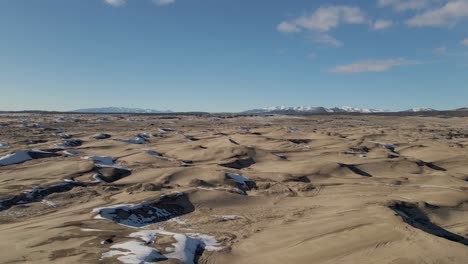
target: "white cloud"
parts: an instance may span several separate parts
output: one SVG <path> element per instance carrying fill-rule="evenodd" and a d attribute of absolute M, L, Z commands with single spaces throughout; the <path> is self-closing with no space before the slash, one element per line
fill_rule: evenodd
<path fill-rule="evenodd" d="M 435 53 L 440 54 L 445 54 L 447 50 L 448 49 L 444 46 L 440 46 L 442 47 L 439 47 L 435 49 L 434 50 Z"/>
<path fill-rule="evenodd" d="M 314 53 L 309 53 L 307 56 L 307 57 L 309 60 L 313 60 L 318 56 Z"/>
<path fill-rule="evenodd" d="M 277 26 L 277 30 L 284 33 L 293 33 L 300 32 L 301 30 L 299 27 L 294 24 L 287 22 L 282 22 Z"/>
<path fill-rule="evenodd" d="M 406 22 L 409 26 L 416 27 L 424 27 L 426 26 L 431 27 L 452 26 L 456 24 L 463 19 L 468 18 L 468 0 L 454 0 L 448 2 L 439 8 L 431 9 L 419 14 L 408 20 Z"/>
<path fill-rule="evenodd" d="M 421 10 L 430 7 L 433 3 L 440 2 L 440 0 L 378 0 L 376 4 L 380 7 L 390 7 L 397 11 L 417 10 Z"/>
<path fill-rule="evenodd" d="M 102 0 L 107 4 L 115 7 L 119 7 L 122 6 L 126 4 L 128 0 Z M 176 0 L 150 0 L 156 5 L 161 6 L 168 5 L 172 4 L 176 2 Z"/>
<path fill-rule="evenodd" d="M 126 4 L 126 0 L 104 0 L 105 3 L 112 6 L 117 7 L 122 6 Z"/>
<path fill-rule="evenodd" d="M 159 6 L 169 5 L 175 3 L 176 0 L 152 0 L 153 3 Z"/>
<path fill-rule="evenodd" d="M 389 20 L 379 19 L 380 20 L 376 20 L 373 24 L 372 22 L 372 29 L 375 30 L 383 30 L 388 28 L 392 26 L 393 26 L 393 21 Z"/>
<path fill-rule="evenodd" d="M 279 31 L 291 33 L 292 32 L 298 32 L 304 29 L 312 31 L 325 32 L 337 27 L 341 24 L 361 24 L 365 22 L 365 14 L 359 7 L 339 6 L 329 6 L 325 7 L 321 7 L 309 15 L 304 15 L 291 21 L 285 21 L 281 23 L 277 27 Z"/>
<path fill-rule="evenodd" d="M 319 34 L 312 37 L 311 40 L 316 43 L 323 44 L 335 47 L 339 47 L 343 46 L 343 43 L 333 37 L 328 34 Z"/>
<path fill-rule="evenodd" d="M 396 58 L 398 59 L 393 59 L 375 60 L 375 59 L 360 61 L 351 64 L 343 65 L 339 65 L 332 69 L 332 72 L 337 73 L 351 73 L 374 72 L 382 72 L 390 70 L 396 67 L 416 63 L 403 58 Z"/>
<path fill-rule="evenodd" d="M 461 44 L 468 47 L 468 38 L 467 38 L 463 40 L 462 39 Z"/>

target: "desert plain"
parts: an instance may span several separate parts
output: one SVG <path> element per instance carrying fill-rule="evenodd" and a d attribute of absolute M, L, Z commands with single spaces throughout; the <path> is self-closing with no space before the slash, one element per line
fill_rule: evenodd
<path fill-rule="evenodd" d="M 298 263 L 468 263 L 468 117 L 350 115 L 299 116 L 167 115 L 136 115 L 30 114 L 0 114 L 0 263 L 266 263 L 271 264 Z"/>

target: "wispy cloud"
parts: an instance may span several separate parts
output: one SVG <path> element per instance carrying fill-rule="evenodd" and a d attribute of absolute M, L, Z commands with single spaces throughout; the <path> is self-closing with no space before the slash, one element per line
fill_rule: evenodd
<path fill-rule="evenodd" d="M 407 24 L 412 27 L 436 27 L 451 26 L 455 25 L 462 20 L 468 18 L 468 0 L 452 0 L 454 1 L 449 1 L 440 7 L 432 9 L 427 10 L 413 17 L 406 21 Z"/>
<path fill-rule="evenodd" d="M 177 1 L 175 0 L 152 0 L 153 3 L 159 6 L 161 6 L 173 4 Z"/>
<path fill-rule="evenodd" d="M 125 5 L 127 2 L 127 0 L 102 0 L 107 4 L 116 7 L 120 7 Z M 163 6 L 173 4 L 177 1 L 175 0 L 151 0 L 155 5 L 159 6 Z"/>
<path fill-rule="evenodd" d="M 117 7 L 118 7 L 122 6 L 126 4 L 126 0 L 104 0 L 105 3 L 112 6 Z"/>
<path fill-rule="evenodd" d="M 434 50 L 435 53 L 440 54 L 445 54 L 447 52 L 447 48 L 444 46 L 440 46 L 442 47 L 439 47 L 435 49 Z"/>
<path fill-rule="evenodd" d="M 307 59 L 312 60 L 316 59 L 317 57 L 316 53 L 310 53 L 307 55 Z"/>
<path fill-rule="evenodd" d="M 360 61 L 345 65 L 338 65 L 330 72 L 347 74 L 369 72 L 384 72 L 400 66 L 418 63 L 404 58 L 397 58 L 395 59 L 385 59 L 381 60 L 373 59 Z"/>
<path fill-rule="evenodd" d="M 359 7 L 341 6 L 328 6 L 326 7 L 321 7 L 309 15 L 304 15 L 290 21 L 283 21 L 278 26 L 278 30 L 282 29 L 287 32 L 296 32 L 303 29 L 313 31 L 325 32 L 337 27 L 341 24 L 361 24 L 365 22 L 365 14 Z"/>
<path fill-rule="evenodd" d="M 465 39 L 461 41 L 461 44 L 468 47 L 468 38 L 465 38 Z"/>
<path fill-rule="evenodd" d="M 277 30 L 283 33 L 296 33 L 302 31 L 298 26 L 292 23 L 288 22 L 284 21 L 286 22 L 282 22 L 277 26 Z"/>
<path fill-rule="evenodd" d="M 386 29 L 394 25 L 393 21 L 389 20 L 379 19 L 372 23 L 372 29 L 378 31 L 378 30 L 382 30 Z"/>
<path fill-rule="evenodd" d="M 313 36 L 312 35 L 311 40 L 314 42 L 320 44 L 322 44 L 334 47 L 339 47 L 343 46 L 343 43 L 328 34 L 317 34 Z"/>
<path fill-rule="evenodd" d="M 330 45 L 336 47 L 342 46 L 342 43 L 328 34 L 325 33 L 344 24 L 362 24 L 366 23 L 366 15 L 359 7 L 347 6 L 325 6 L 317 9 L 312 13 L 303 15 L 294 19 L 288 21 L 284 21 L 277 25 L 277 30 L 283 33 L 297 33 L 305 31 L 312 32 L 314 36 L 312 38 L 313 42 Z"/>
<path fill-rule="evenodd" d="M 413 10 L 420 10 L 428 8 L 434 3 L 440 2 L 440 0 L 378 0 L 376 4 L 380 7 L 390 7 L 395 10 L 400 12 L 404 11 Z"/>

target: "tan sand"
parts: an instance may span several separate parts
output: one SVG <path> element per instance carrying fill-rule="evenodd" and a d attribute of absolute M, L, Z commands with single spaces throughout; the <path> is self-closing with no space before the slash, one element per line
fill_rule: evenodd
<path fill-rule="evenodd" d="M 22 163 L 0 166 L 0 232 L 0 263 L 154 263 L 225 263 L 468 263 L 468 118 L 365 116 L 234 116 L 59 115 L 0 115 L 0 124 L 9 126 L 0 128 L 0 142 L 7 142 L 10 147 L 0 148 L 1 157 L 16 151 L 42 150 L 58 154 L 35 157 Z M 58 136 L 61 132 L 83 141 L 80 146 L 64 148 L 53 145 L 65 141 Z M 115 164 L 100 164 L 84 157 L 103 156 L 115 158 Z M 135 134 L 143 134 L 144 144 L 133 144 L 114 139 L 135 140 Z M 102 133 L 111 134 L 111 138 L 97 140 L 92 137 Z M 80 151 L 77 155 L 64 154 L 63 149 Z M 170 128 L 176 131 L 161 132 L 160 128 Z M 109 207 L 126 204 L 118 210 Z M 48 141 L 36 144 L 30 140 Z"/>

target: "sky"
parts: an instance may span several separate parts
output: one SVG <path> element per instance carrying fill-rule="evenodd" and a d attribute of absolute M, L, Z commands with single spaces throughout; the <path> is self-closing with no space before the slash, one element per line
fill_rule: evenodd
<path fill-rule="evenodd" d="M 0 0 L 0 110 L 56 110 L 63 111 L 83 108 L 117 106 L 179 111 L 238 111 L 271 106 L 348 106 L 395 110 L 402 110 L 414 107 L 430 107 L 441 110 L 468 107 L 468 0 L 338 0 L 332 1 L 302 0 Z"/>

